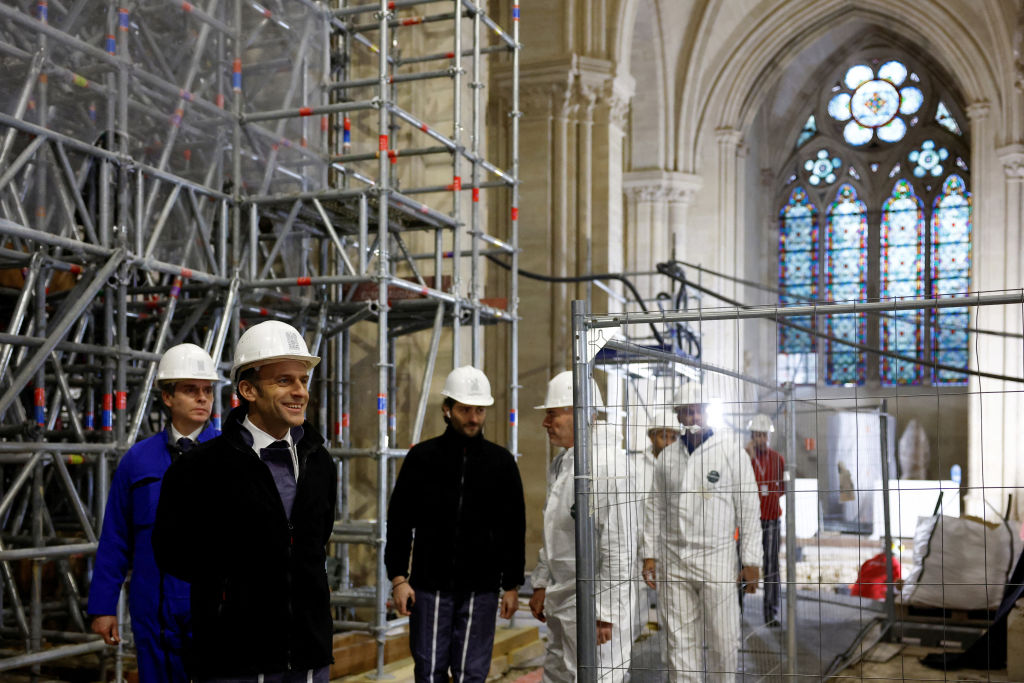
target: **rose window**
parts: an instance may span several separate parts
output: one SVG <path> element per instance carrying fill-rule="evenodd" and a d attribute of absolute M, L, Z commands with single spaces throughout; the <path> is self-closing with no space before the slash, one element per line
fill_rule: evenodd
<path fill-rule="evenodd" d="M 837 157 L 830 157 L 827 150 L 822 149 L 817 152 L 815 158 L 805 160 L 804 168 L 809 174 L 808 182 L 812 185 L 817 185 L 822 184 L 827 185 L 833 183 L 837 178 L 836 173 L 841 165 L 841 160 Z"/>
<path fill-rule="evenodd" d="M 929 175 L 937 177 L 942 175 L 943 171 L 942 162 L 948 158 L 949 154 L 947 148 L 936 148 L 935 144 L 933 140 L 925 140 L 922 144 L 920 149 L 912 150 L 908 157 L 910 161 L 916 164 L 913 172 L 914 176 L 919 178 Z"/>
<path fill-rule="evenodd" d="M 857 146 L 866 144 L 876 137 L 883 142 L 897 142 L 905 136 L 908 125 L 903 116 L 911 116 L 921 108 L 924 99 L 922 91 L 914 85 L 904 85 L 908 76 L 907 68 L 899 61 L 892 60 L 881 65 L 876 71 L 864 64 L 856 65 L 847 70 L 842 83 L 846 89 L 834 95 L 828 103 L 828 113 L 835 120 L 846 123 L 843 132 L 844 138 L 849 144 Z"/>

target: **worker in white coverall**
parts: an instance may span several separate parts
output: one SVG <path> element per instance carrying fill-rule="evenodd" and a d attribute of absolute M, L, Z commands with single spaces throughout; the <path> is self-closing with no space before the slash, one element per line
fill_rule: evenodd
<path fill-rule="evenodd" d="M 710 400 L 696 380 L 686 384 L 675 402 L 684 435 L 661 453 L 656 465 L 640 544 L 647 584 L 658 589 L 658 618 L 666 633 L 670 682 L 695 681 L 718 681 L 729 683 L 735 679 L 740 645 L 740 612 L 736 597 L 736 583 L 741 580 L 749 593 L 756 591 L 762 557 L 759 502 L 755 477 L 748 457 L 741 447 L 746 439 L 735 433 L 708 428 L 706 407 Z M 737 577 L 735 531 L 739 529 L 742 567 Z"/>
<path fill-rule="evenodd" d="M 547 497 L 544 512 L 543 542 L 538 563 L 530 578 L 534 591 L 529 603 L 533 616 L 549 626 L 543 678 L 544 683 L 569 683 L 576 680 L 577 650 L 574 461 L 574 421 L 571 370 L 559 374 L 549 382 L 545 403 L 537 408 L 545 411 L 544 425 L 551 444 L 562 449 L 549 468 Z M 635 559 L 636 537 L 629 523 L 625 454 L 614 436 L 616 430 L 598 427 L 594 431 L 591 471 L 593 476 L 591 510 L 594 517 L 596 557 L 596 607 L 599 675 L 602 681 L 621 682 L 628 672 L 628 661 L 632 644 L 630 570 Z M 597 406 L 601 405 L 600 393 L 592 383 L 592 395 Z"/>
<path fill-rule="evenodd" d="M 647 435 L 651 446 L 633 456 L 630 461 L 629 479 L 630 485 L 630 499 L 634 503 L 630 512 L 632 525 L 639 529 L 643 528 L 647 502 L 651 496 L 652 482 L 657 459 L 661 452 L 680 438 L 680 425 L 673 409 L 664 405 L 651 409 L 647 418 Z M 638 637 L 648 620 L 649 610 L 652 602 L 648 587 L 642 577 L 643 556 L 638 546 L 636 565 L 636 574 L 637 580 L 634 585 L 636 593 L 633 628 L 634 637 Z M 639 547 L 640 533 L 637 537 Z"/>

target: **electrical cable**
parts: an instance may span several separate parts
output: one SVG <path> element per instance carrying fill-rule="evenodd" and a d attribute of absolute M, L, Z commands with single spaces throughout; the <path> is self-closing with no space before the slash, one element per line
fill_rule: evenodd
<path fill-rule="evenodd" d="M 622 282 L 629 290 L 645 314 L 649 311 L 638 291 L 631 281 L 623 275 L 614 273 L 603 273 L 578 276 L 553 276 L 535 273 L 519 268 L 517 274 L 526 278 L 549 283 L 575 283 L 590 282 L 600 280 L 616 280 Z M 484 254 L 487 259 L 506 270 L 511 270 L 511 265 L 504 262 L 492 254 Z M 653 323 L 649 323 L 652 333 L 660 345 L 664 346 L 665 342 Z"/>
<path fill-rule="evenodd" d="M 816 337 L 863 351 L 935 369 L 1016 383 L 1024 383 L 1024 378 L 1002 375 L 937 363 L 893 352 L 850 340 L 841 339 L 832 335 L 793 322 L 785 318 L 775 318 L 777 324 L 810 334 Z M 687 280 L 684 272 L 678 267 L 680 262 L 671 261 L 657 264 L 658 271 L 682 283 L 684 287 L 691 287 L 703 293 L 720 300 L 733 307 L 749 310 L 757 307 L 746 305 L 712 290 Z"/>

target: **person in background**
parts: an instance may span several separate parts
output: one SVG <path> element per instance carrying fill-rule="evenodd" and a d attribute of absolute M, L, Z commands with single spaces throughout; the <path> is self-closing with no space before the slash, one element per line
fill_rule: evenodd
<path fill-rule="evenodd" d="M 750 459 L 757 483 L 760 505 L 763 557 L 763 583 L 764 587 L 763 608 L 764 623 L 772 628 L 780 626 L 779 616 L 780 596 L 780 575 L 779 562 L 781 506 L 780 499 L 785 493 L 784 475 L 785 465 L 783 457 L 769 447 L 774 427 L 768 415 L 758 414 L 751 419 L 747 427 L 751 437 L 744 447 Z"/>
<path fill-rule="evenodd" d="M 657 460 L 662 451 L 676 442 L 681 434 L 674 410 L 668 406 L 660 406 L 652 409 L 648 421 L 647 435 L 651 446 L 631 459 L 630 484 L 634 494 L 635 505 L 632 512 L 636 527 L 641 530 L 644 523 L 645 509 L 650 496 L 653 476 Z M 640 534 L 638 533 L 638 552 L 636 572 L 638 579 L 636 587 L 637 591 L 636 606 L 633 625 L 634 637 L 639 637 L 644 626 L 648 621 L 649 609 L 653 604 L 655 596 L 653 590 L 646 585 L 642 577 L 643 558 L 639 554 L 639 546 Z"/>
<path fill-rule="evenodd" d="M 443 390 L 442 414 L 447 427 L 442 435 L 415 445 L 409 451 L 400 470 L 388 507 L 385 562 L 392 589 L 393 603 L 400 615 L 410 615 L 410 642 L 416 681 L 449 681 L 449 672 L 455 681 L 484 683 L 489 673 L 495 632 L 495 613 L 500 609 L 501 618 L 510 618 L 518 608 L 518 588 L 524 582 L 525 546 L 525 504 L 521 479 L 515 459 L 508 450 L 483 438 L 483 427 L 488 407 L 494 403 L 489 381 L 481 370 L 467 366 L 454 369 L 447 377 Z"/>
<path fill-rule="evenodd" d="M 641 555 L 644 559 L 643 575 L 650 587 L 658 590 L 658 624 L 666 631 L 670 683 L 711 680 L 732 683 L 737 672 L 740 643 L 740 612 L 735 593 L 737 581 L 744 584 L 748 592 L 755 592 L 759 578 L 761 559 L 758 495 L 753 470 L 736 434 L 720 433 L 708 425 L 708 408 L 713 398 L 704 392 L 701 382 L 689 381 L 675 401 L 683 437 L 661 452 L 656 465 L 641 538 Z M 737 577 L 734 532 L 738 526 L 742 566 Z"/>
<path fill-rule="evenodd" d="M 543 425 L 552 446 L 562 449 L 549 466 L 548 487 L 543 518 L 543 541 L 538 562 L 531 576 L 532 594 L 529 606 L 534 617 L 549 625 L 543 676 L 544 683 L 569 683 L 576 680 L 577 656 L 574 459 L 575 433 L 572 371 L 565 371 L 555 376 L 548 384 L 545 403 L 536 409 L 545 411 Z M 625 679 L 632 645 L 632 624 L 634 609 L 631 604 L 630 573 L 636 558 L 636 540 L 628 518 L 630 506 L 627 499 L 625 454 L 611 435 L 616 431 L 602 425 L 592 431 L 601 438 L 594 439 L 591 461 L 594 477 L 593 513 L 595 530 L 596 569 L 598 666 L 601 680 L 617 683 Z M 596 406 L 602 403 L 596 386 L 591 384 Z"/>
<path fill-rule="evenodd" d="M 165 472 L 179 455 L 217 436 L 219 432 L 208 424 L 214 399 L 214 382 L 219 379 L 214 362 L 202 348 L 192 344 L 181 344 L 168 349 L 160 360 L 156 376 L 161 400 L 170 418 L 165 429 L 137 443 L 125 453 L 114 474 L 105 508 L 104 518 L 89 595 L 88 613 L 93 616 L 91 627 L 109 645 L 116 645 L 121 639 L 117 608 L 121 588 L 130 570 L 129 608 L 141 683 L 187 682 L 181 654 L 190 636 L 189 585 L 161 571 L 155 562 L 151 537 L 158 501 Z"/>

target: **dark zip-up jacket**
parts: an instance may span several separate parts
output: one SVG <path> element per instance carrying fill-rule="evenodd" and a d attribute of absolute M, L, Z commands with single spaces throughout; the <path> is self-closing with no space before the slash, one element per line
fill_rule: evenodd
<path fill-rule="evenodd" d="M 222 435 L 181 456 L 165 473 L 153 536 L 153 548 L 160 569 L 191 583 L 193 640 L 184 660 L 192 678 L 245 676 L 318 668 L 332 663 L 332 620 L 325 564 L 327 543 L 334 527 L 337 473 L 321 437 L 308 421 L 297 447 L 299 474 L 290 520 L 286 514 L 270 470 L 243 439 L 242 424 L 247 408 L 239 407 L 229 413 Z"/>
<path fill-rule="evenodd" d="M 522 584 L 525 559 L 525 509 L 521 479 L 515 459 L 505 448 L 484 439 L 481 435 L 471 438 L 464 437 L 449 426 L 442 435 L 416 445 L 409 452 L 401 468 L 388 508 L 385 562 L 389 578 L 407 575 L 413 587 L 434 591 L 492 591 L 513 589 Z M 409 573 L 410 549 L 412 553 L 412 569 Z"/>

